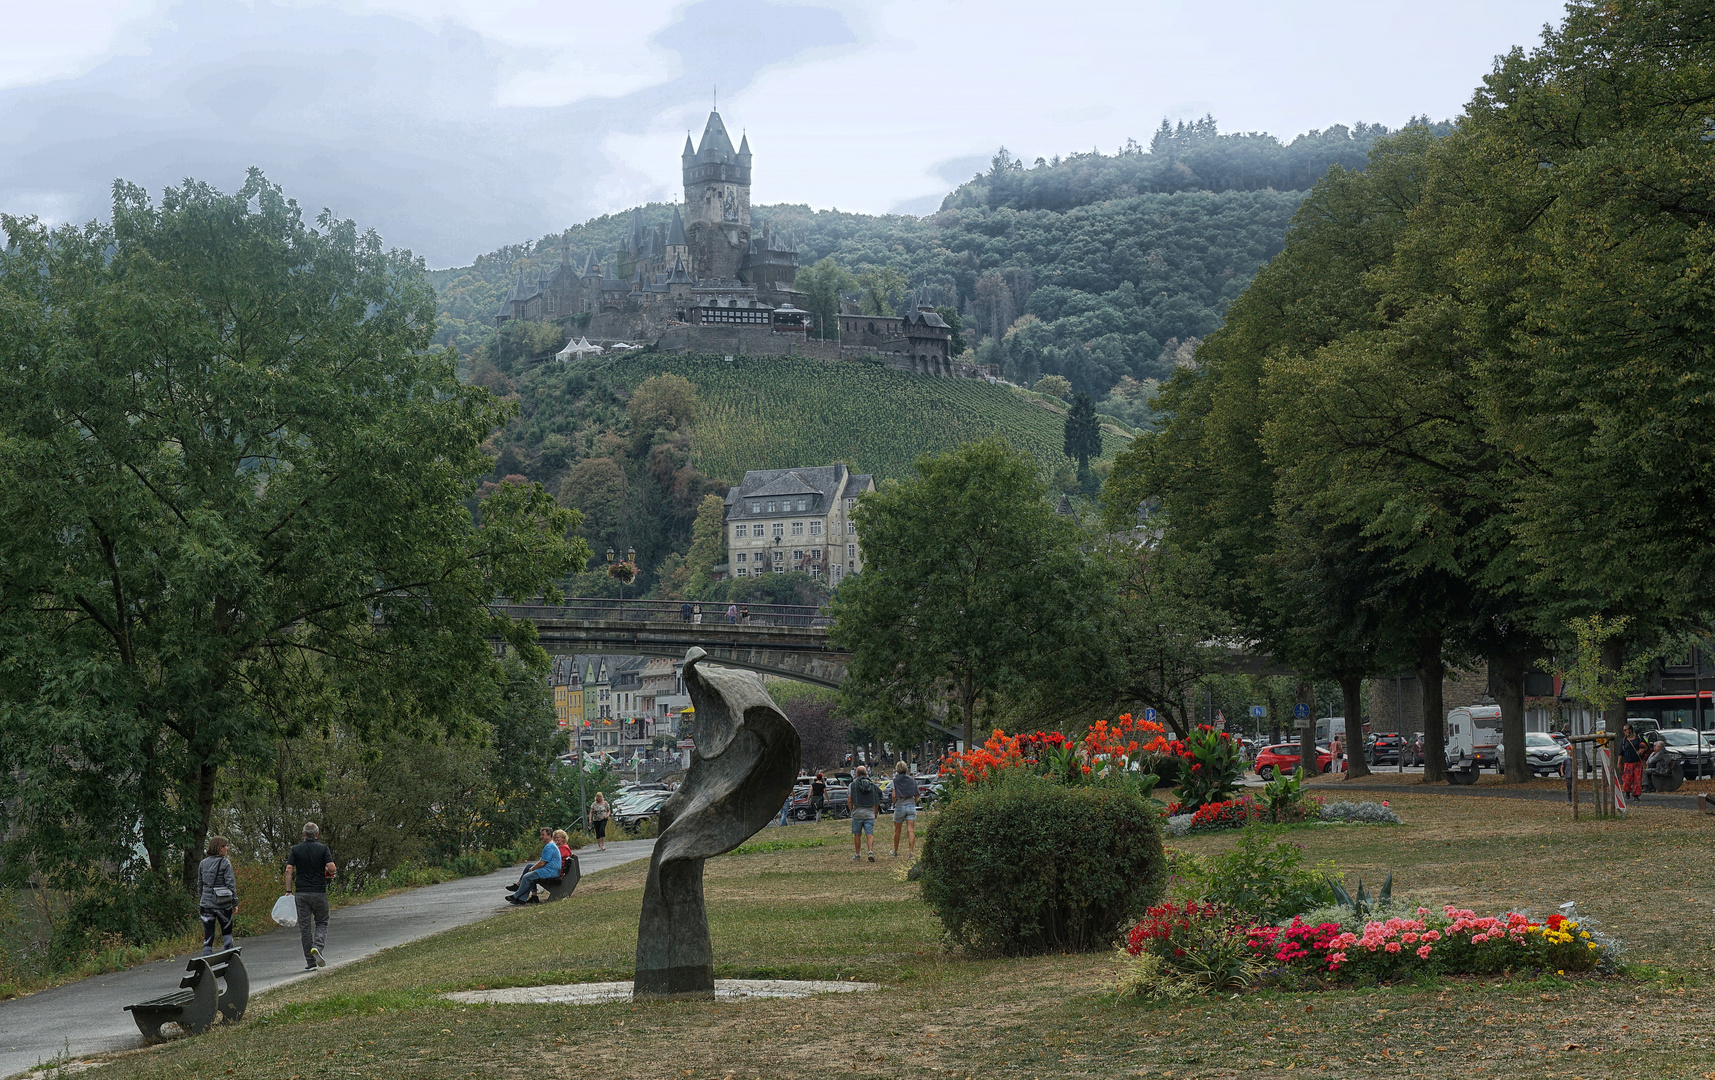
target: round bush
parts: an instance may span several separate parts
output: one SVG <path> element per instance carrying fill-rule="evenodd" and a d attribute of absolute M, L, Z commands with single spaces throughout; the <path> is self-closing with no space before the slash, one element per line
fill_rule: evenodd
<path fill-rule="evenodd" d="M 951 941 L 970 948 L 1013 955 L 1106 948 L 1161 895 L 1165 885 L 1165 862 L 1154 806 L 1131 791 L 1101 786 L 1065 786 L 1038 776 L 1019 776 L 964 792 L 938 814 L 924 842 L 921 880 L 923 897 L 940 918 Z"/>

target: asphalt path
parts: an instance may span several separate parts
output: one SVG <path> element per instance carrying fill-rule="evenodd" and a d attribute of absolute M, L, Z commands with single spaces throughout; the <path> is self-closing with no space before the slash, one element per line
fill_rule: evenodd
<path fill-rule="evenodd" d="M 64 1054 L 73 1058 L 140 1047 L 142 1038 L 125 1006 L 175 990 L 185 970 L 186 957 L 90 978 L 0 1004 L 0 1077 L 13 1076 Z M 386 949 L 493 916 L 509 908 L 504 899 L 504 886 L 517 880 L 518 866 L 493 873 L 411 890 L 332 911 L 327 934 L 327 971 L 360 960 Z M 317 974 L 305 971 L 298 929 L 282 928 L 258 937 L 238 940 L 254 994 Z M 649 857 L 654 840 L 611 841 L 603 853 L 589 846 L 577 852 L 582 875 Z"/>

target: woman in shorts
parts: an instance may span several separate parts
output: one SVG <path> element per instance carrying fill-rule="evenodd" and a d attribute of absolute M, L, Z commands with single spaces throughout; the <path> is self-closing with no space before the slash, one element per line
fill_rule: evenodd
<path fill-rule="evenodd" d="M 608 822 L 611 816 L 611 811 L 603 793 L 597 791 L 589 811 L 590 827 L 596 839 L 598 851 L 605 851 L 605 838 Z"/>
<path fill-rule="evenodd" d="M 914 825 L 916 818 L 916 805 L 920 792 L 916 779 L 910 774 L 908 764 L 902 760 L 897 762 L 892 788 L 893 804 L 893 816 L 895 827 L 892 855 L 897 858 L 902 829 L 907 839 L 909 856 L 914 857 L 915 843 Z"/>

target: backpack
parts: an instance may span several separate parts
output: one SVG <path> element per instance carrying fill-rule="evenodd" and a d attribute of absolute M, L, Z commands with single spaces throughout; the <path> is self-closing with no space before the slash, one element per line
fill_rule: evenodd
<path fill-rule="evenodd" d="M 860 807 L 872 807 L 880 804 L 879 789 L 868 777 L 858 777 L 851 783 L 851 796 L 853 804 Z"/>

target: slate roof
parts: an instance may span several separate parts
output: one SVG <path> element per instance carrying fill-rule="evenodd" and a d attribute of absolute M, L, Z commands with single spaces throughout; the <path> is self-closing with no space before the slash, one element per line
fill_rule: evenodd
<path fill-rule="evenodd" d="M 804 512 L 827 513 L 832 507 L 833 500 L 839 496 L 843 478 L 845 496 L 849 498 L 875 488 L 873 476 L 866 474 L 850 474 L 844 464 L 792 469 L 748 471 L 739 485 L 730 490 L 725 500 L 729 518 L 781 516 L 798 511 L 782 510 L 770 515 L 765 510 L 755 515 L 750 514 L 749 501 L 755 499 L 812 496 L 817 498 Z"/>

